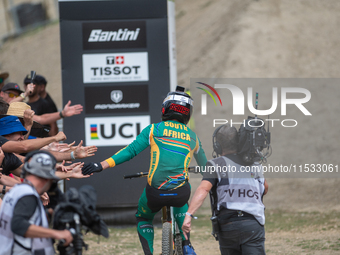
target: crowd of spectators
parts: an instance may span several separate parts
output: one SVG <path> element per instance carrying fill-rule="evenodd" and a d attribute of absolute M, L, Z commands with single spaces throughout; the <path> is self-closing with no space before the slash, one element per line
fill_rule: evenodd
<path fill-rule="evenodd" d="M 36 75 L 33 81 L 28 74 L 24 79 L 23 90 L 18 83 L 12 82 L 6 82 L 9 76 L 8 73 L 0 73 L 0 185 L 0 208 L 5 205 L 2 200 L 3 196 L 11 190 L 15 185 L 25 182 L 25 178 L 22 174 L 24 166 L 26 154 L 35 151 L 47 152 L 53 158 L 58 162 L 55 167 L 55 174 L 59 179 L 80 178 L 86 178 L 91 175 L 83 175 L 81 170 L 84 163 L 80 162 L 73 163 L 71 161 L 88 157 L 93 156 L 97 150 L 97 146 L 84 146 L 81 140 L 77 146 L 74 142 L 69 144 L 65 142 L 67 138 L 63 132 L 58 130 L 56 121 L 62 118 L 74 116 L 81 113 L 83 109 L 82 105 L 71 105 L 71 101 L 67 102 L 63 109 L 58 111 L 55 103 L 46 90 L 47 80 L 42 75 Z M 60 195 L 60 191 L 57 185 L 51 190 L 45 191 L 39 196 L 45 208 L 47 215 L 51 215 Z M 29 227 L 33 224 L 29 221 L 32 215 L 21 215 L 23 222 L 19 232 L 15 233 L 15 228 L 11 228 L 14 234 L 26 238 L 30 236 Z M 19 200 L 25 201 L 24 196 Z M 27 229 L 22 229 L 23 225 Z"/>

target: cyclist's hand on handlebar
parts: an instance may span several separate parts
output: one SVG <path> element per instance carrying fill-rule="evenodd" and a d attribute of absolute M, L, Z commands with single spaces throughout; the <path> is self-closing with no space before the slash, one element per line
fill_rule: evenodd
<path fill-rule="evenodd" d="M 101 164 L 102 163 L 91 162 L 89 163 L 84 164 L 84 167 L 83 165 L 82 171 L 83 175 L 89 175 L 93 173 L 102 171 L 103 169 L 103 168 Z"/>

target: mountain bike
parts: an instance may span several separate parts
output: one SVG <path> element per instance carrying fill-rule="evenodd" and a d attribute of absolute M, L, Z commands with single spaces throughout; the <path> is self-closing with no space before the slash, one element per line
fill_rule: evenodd
<path fill-rule="evenodd" d="M 182 239 L 178 225 L 173 214 L 172 206 L 164 206 L 162 209 L 162 255 L 183 255 L 182 243 Z M 129 175 L 125 175 L 123 179 L 128 179 L 139 178 L 148 176 L 148 172 L 141 172 L 135 174 Z M 193 168 L 189 168 L 189 172 L 195 169 Z"/>

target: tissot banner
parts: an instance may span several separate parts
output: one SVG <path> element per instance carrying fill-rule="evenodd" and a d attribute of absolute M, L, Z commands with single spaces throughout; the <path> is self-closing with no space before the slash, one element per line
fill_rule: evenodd
<path fill-rule="evenodd" d="M 129 53 L 123 52 L 125 53 L 120 53 L 112 54 L 114 53 L 96 54 L 83 54 L 82 58 L 83 60 L 83 83 L 107 83 L 118 82 L 141 81 L 148 81 L 149 77 L 148 72 L 148 52 Z"/>

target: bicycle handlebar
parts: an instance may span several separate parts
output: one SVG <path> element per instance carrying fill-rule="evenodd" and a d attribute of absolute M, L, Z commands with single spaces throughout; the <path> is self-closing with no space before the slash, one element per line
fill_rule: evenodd
<path fill-rule="evenodd" d="M 139 172 L 139 173 L 128 175 L 124 175 L 123 178 L 126 179 L 130 179 L 137 178 L 146 177 L 148 174 L 148 172 Z M 199 172 L 196 171 L 196 167 L 194 166 L 192 167 L 188 167 L 188 172 L 197 173 Z"/>
<path fill-rule="evenodd" d="M 148 172 L 140 172 L 135 174 L 129 175 L 124 175 L 124 177 L 122 178 L 127 179 L 131 179 L 135 178 L 146 177 L 148 174 Z"/>
<path fill-rule="evenodd" d="M 190 167 L 188 167 L 188 172 L 195 173 L 199 173 L 197 172 L 196 171 L 196 167 L 194 166 Z"/>

